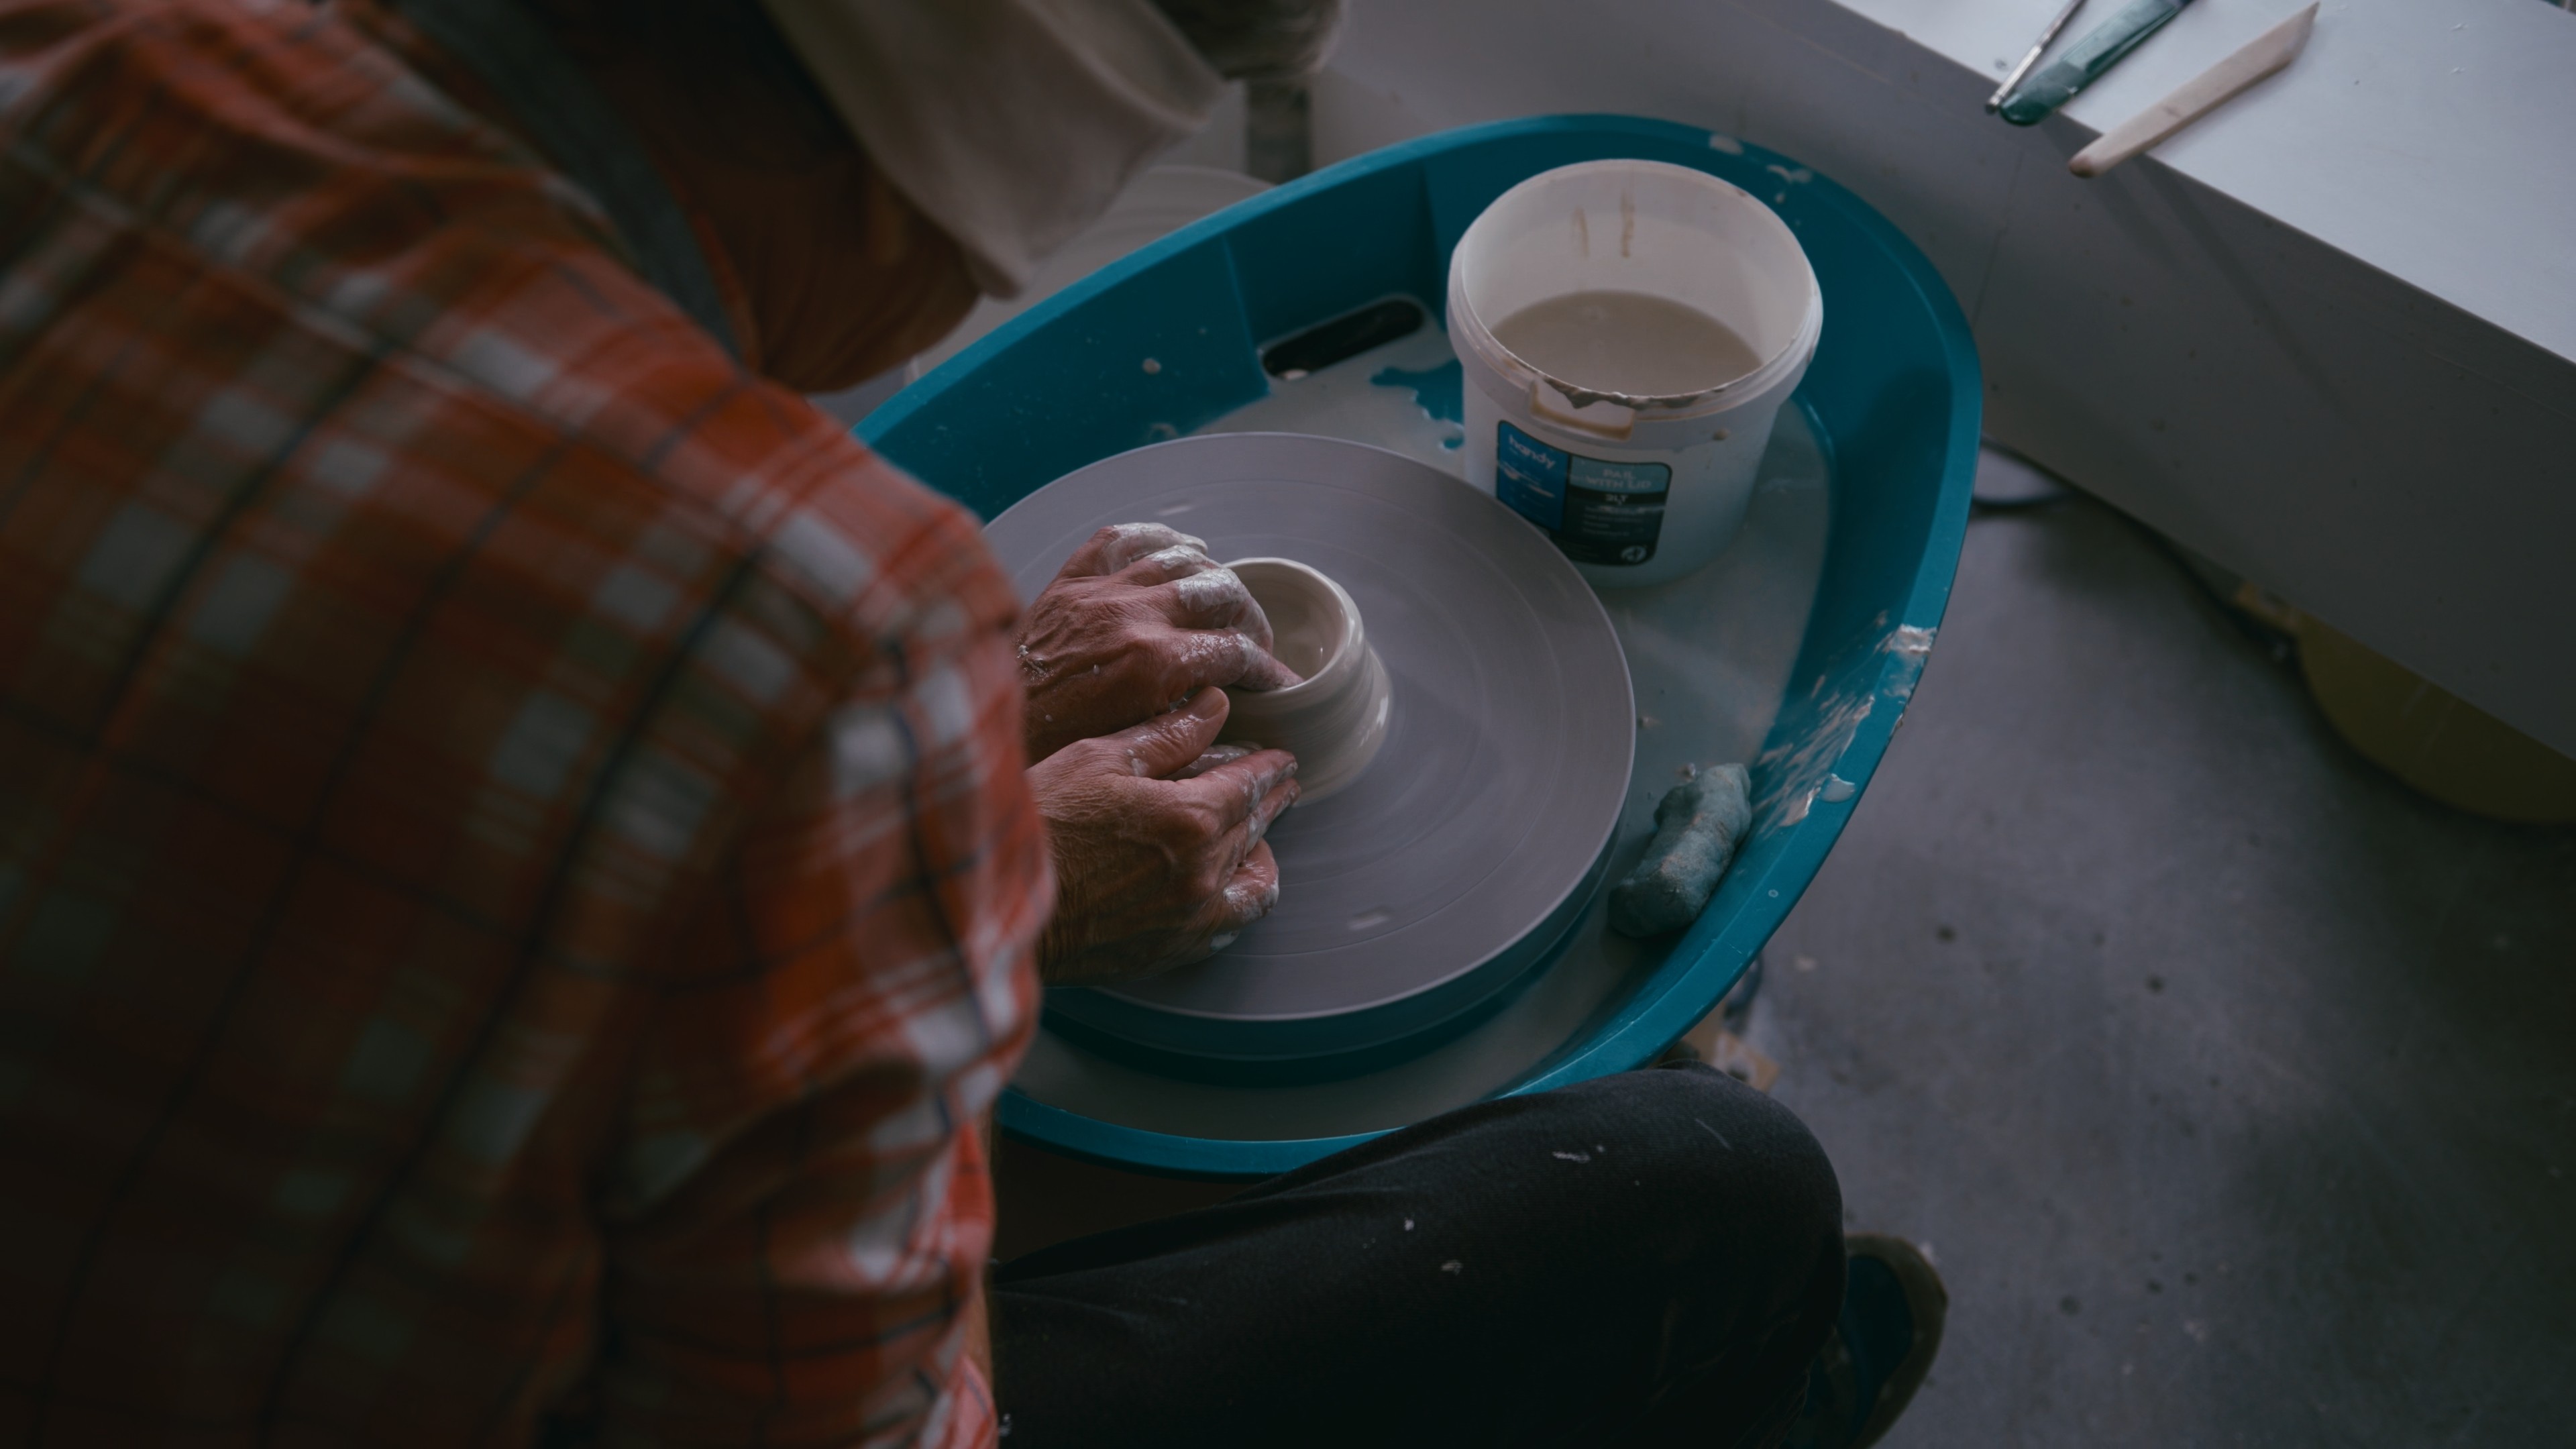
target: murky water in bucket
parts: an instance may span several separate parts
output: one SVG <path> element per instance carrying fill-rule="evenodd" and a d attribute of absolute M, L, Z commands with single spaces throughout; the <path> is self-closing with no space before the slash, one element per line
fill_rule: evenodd
<path fill-rule="evenodd" d="M 1721 386 L 1760 368 L 1764 358 L 1751 344 L 1714 317 L 1671 299 L 1629 291 L 1584 290 L 1543 299 L 1508 316 L 1491 329 L 1496 340 L 1535 369 L 1589 391 L 1644 397 L 1680 396 Z"/>

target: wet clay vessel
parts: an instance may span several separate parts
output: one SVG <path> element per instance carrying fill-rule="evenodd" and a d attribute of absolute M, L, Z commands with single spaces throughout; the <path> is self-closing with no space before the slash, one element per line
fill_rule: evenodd
<path fill-rule="evenodd" d="M 1337 582 L 1305 564 L 1282 558 L 1247 558 L 1228 564 L 1262 607 L 1272 626 L 1275 656 L 1302 676 L 1298 685 L 1272 691 L 1230 691 L 1231 709 L 1221 738 L 1288 750 L 1299 758 L 1299 800 L 1312 804 L 1340 791 L 1369 767 L 1386 739 L 1392 696 L 1386 669 L 1370 644 L 1357 605 Z"/>

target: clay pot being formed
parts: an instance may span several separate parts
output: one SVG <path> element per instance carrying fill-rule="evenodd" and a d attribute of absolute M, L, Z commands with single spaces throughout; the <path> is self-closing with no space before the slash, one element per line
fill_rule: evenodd
<path fill-rule="evenodd" d="M 1282 558 L 1251 558 L 1228 563 L 1263 609 L 1273 629 L 1274 655 L 1302 677 L 1297 685 L 1270 691 L 1229 690 L 1231 709 L 1221 739 L 1247 741 L 1287 750 L 1298 758 L 1299 802 L 1316 802 L 1347 786 L 1365 770 L 1384 742 L 1391 711 L 1390 685 L 1384 666 L 1367 642 L 1361 616 L 1350 596 L 1332 579 L 1304 564 Z"/>

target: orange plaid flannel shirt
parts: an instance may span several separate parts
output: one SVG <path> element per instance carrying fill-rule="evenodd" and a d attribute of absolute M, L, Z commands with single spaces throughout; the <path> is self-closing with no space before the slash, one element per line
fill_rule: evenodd
<path fill-rule="evenodd" d="M 610 1444 L 991 1442 L 995 1418 L 959 1328 L 991 1239 L 991 1192 L 972 1124 L 997 1095 L 1033 1025 L 1032 944 L 1050 902 L 1044 844 L 1021 771 L 1018 687 L 1004 632 L 1016 605 L 968 516 L 896 475 L 804 402 L 751 375 L 639 278 L 584 195 L 349 20 L 293 0 L 0 0 L 0 1442 L 66 1445 L 524 1442 L 566 1404 Z"/>

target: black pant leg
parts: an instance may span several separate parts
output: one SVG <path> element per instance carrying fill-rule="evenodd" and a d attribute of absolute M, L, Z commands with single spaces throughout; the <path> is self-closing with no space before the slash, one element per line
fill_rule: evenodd
<path fill-rule="evenodd" d="M 1841 1300 L 1843 1267 L 1838 1184 L 1819 1146 L 1789 1111 L 1722 1074 L 1695 1066 L 1629 1073 L 1455 1111 L 1270 1181 L 1212 1208 L 1056 1245 L 1006 1264 L 995 1276 L 997 1399 L 1012 1428 L 1008 1449 L 1074 1445 L 1555 1445 L 1764 1443 L 1794 1411 Z"/>

